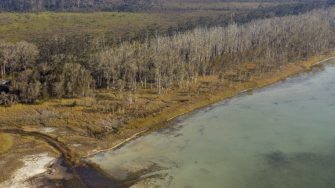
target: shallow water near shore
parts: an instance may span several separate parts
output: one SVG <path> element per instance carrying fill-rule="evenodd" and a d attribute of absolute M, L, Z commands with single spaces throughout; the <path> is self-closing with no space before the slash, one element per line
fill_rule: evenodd
<path fill-rule="evenodd" d="M 122 181 L 140 177 L 138 186 L 145 187 L 190 187 L 265 188 L 296 188 L 335 187 L 335 68 L 333 64 L 328 64 L 323 68 L 291 78 L 283 82 L 255 91 L 251 94 L 244 94 L 180 118 L 166 128 L 135 140 L 116 150 L 100 153 L 90 159 L 113 177 Z"/>

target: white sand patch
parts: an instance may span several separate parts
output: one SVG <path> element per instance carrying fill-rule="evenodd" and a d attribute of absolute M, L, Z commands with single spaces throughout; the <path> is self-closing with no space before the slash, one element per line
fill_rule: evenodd
<path fill-rule="evenodd" d="M 55 131 L 56 129 L 57 128 L 49 127 L 45 127 L 41 129 L 41 132 L 46 133 L 51 133 Z"/>
<path fill-rule="evenodd" d="M 30 183 L 26 181 L 35 176 L 43 173 L 47 171 L 47 167 L 45 167 L 51 163 L 51 162 L 55 160 L 55 158 L 51 157 L 46 153 L 41 154 L 25 156 L 23 159 L 20 160 L 24 163 L 23 167 L 15 171 L 10 179 L 2 183 L 0 183 L 0 187 L 13 188 L 28 188 L 32 187 Z"/>
<path fill-rule="evenodd" d="M 72 144 L 73 147 L 78 147 L 82 146 L 82 144 Z"/>

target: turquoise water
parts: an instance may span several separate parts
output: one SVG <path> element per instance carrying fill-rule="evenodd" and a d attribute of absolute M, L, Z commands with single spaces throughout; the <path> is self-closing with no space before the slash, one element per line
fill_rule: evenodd
<path fill-rule="evenodd" d="M 98 154 L 90 160 L 98 164 L 107 172 L 119 180 L 125 180 L 140 174 L 140 182 L 136 185 L 139 187 L 224 188 L 314 188 L 335 187 L 335 67 L 329 63 L 324 69 L 302 74 L 298 76 L 277 84 L 255 91 L 251 94 L 244 94 L 217 104 L 202 110 L 180 118 L 172 125 L 167 128 L 137 139 L 117 150 Z"/>

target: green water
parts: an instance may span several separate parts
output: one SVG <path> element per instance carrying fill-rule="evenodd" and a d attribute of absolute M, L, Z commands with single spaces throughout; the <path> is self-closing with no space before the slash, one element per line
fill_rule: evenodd
<path fill-rule="evenodd" d="M 306 73 L 277 84 L 256 91 L 252 94 L 245 94 L 217 104 L 187 116 L 179 118 L 177 122 L 167 128 L 138 139 L 115 151 L 102 153 L 90 159 L 97 163 L 115 178 L 122 180 L 128 179 L 136 174 L 141 176 L 142 181 L 139 185 L 146 187 L 217 188 L 314 188 L 335 187 L 335 67 L 329 63 L 324 69 Z"/>

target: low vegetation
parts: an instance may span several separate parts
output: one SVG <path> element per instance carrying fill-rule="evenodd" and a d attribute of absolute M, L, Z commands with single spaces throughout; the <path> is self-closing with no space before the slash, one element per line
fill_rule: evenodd
<path fill-rule="evenodd" d="M 77 38 L 73 43 L 78 42 L 78 38 L 82 41 L 88 41 L 97 43 L 102 37 L 108 46 L 118 44 L 123 41 L 138 40 L 143 40 L 147 37 L 164 34 L 172 35 L 173 33 L 185 31 L 199 27 L 225 26 L 231 22 L 242 23 L 257 19 L 294 14 L 299 14 L 310 10 L 329 6 L 330 4 L 323 0 L 298 1 L 284 0 L 279 2 L 273 1 L 258 1 L 218 2 L 214 0 L 198 1 L 179 0 L 171 1 L 162 1 L 162 7 L 157 10 L 149 10 L 145 9 L 134 12 L 121 12 L 118 9 L 113 12 L 96 12 L 83 10 L 68 12 L 61 12 L 44 9 L 40 11 L 25 12 L 31 9 L 25 10 L 22 12 L 15 12 L 21 10 L 13 9 L 13 12 L 5 12 L 7 9 L 0 13 L 0 40 L 12 42 L 17 42 L 24 40 L 39 45 L 43 44 L 47 40 L 51 39 L 55 37 L 60 38 L 64 37 L 68 38 Z M 1 3 L 15 6 L 14 0 L 0 1 L 0 8 L 4 7 Z M 23 2 L 37 4 L 33 1 L 25 1 Z M 19 0 L 17 5 L 22 5 L 22 1 Z M 75 1 L 67 1 L 66 2 L 72 3 Z M 49 12 L 44 11 L 49 10 Z"/>
<path fill-rule="evenodd" d="M 26 40 L 30 42 L 37 43 L 40 41 L 46 40 L 52 36 L 58 36 L 59 38 L 65 36 L 79 36 L 83 39 L 85 35 L 95 36 L 98 35 L 106 35 L 110 40 L 117 41 L 134 37 L 135 33 L 145 32 L 145 30 L 159 30 L 160 27 L 163 31 L 163 27 L 176 27 L 180 22 L 175 21 L 177 16 L 179 15 L 188 20 L 191 16 L 185 13 L 186 14 L 169 15 L 165 15 L 157 13 L 138 13 L 98 12 L 91 13 L 69 12 L 51 12 L 29 13 L 20 13 L 6 12 L 0 14 L 0 38 L 7 41 L 14 42 L 22 40 Z M 210 13 L 199 13 L 192 15 L 195 18 L 206 15 L 210 17 Z"/>
<path fill-rule="evenodd" d="M 4 134 L 0 133 L 0 155 L 6 152 L 11 148 L 13 143 L 12 138 L 9 134 Z"/>

